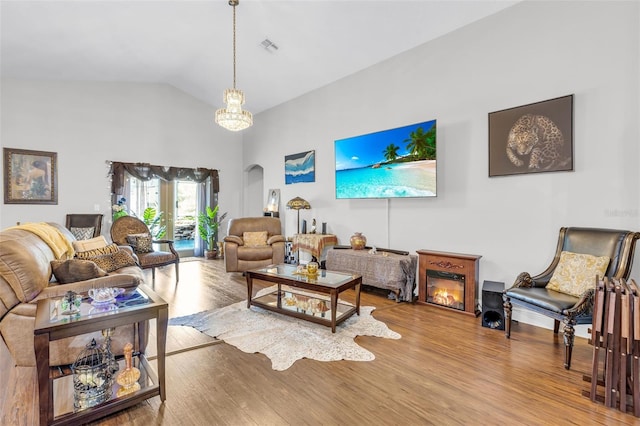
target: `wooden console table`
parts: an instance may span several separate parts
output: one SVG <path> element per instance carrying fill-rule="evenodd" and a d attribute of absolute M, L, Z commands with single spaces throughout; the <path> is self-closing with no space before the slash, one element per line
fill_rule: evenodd
<path fill-rule="evenodd" d="M 479 272 L 479 259 L 483 256 L 475 255 L 425 250 L 418 250 L 419 260 L 418 272 L 419 276 L 419 289 L 418 302 L 475 316 L 479 315 L 477 295 L 477 291 Z M 437 274 L 440 273 L 444 280 L 448 276 L 461 280 L 464 284 L 464 288 L 463 309 L 457 309 L 436 303 L 430 299 L 428 284 L 428 272 Z"/>

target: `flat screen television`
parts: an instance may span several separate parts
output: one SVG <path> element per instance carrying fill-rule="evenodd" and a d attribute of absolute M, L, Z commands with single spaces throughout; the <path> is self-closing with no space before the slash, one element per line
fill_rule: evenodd
<path fill-rule="evenodd" d="M 335 169 L 336 199 L 393 198 L 416 197 L 433 197 L 437 196 L 436 177 L 436 119 L 401 127 L 344 139 L 335 140 Z"/>

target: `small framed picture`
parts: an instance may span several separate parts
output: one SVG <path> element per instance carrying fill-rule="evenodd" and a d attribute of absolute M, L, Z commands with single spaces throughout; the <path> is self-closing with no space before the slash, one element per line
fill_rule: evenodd
<path fill-rule="evenodd" d="M 573 171 L 573 94 L 549 100 L 489 113 L 489 177 L 506 175 L 560 171 Z"/>
<path fill-rule="evenodd" d="M 58 204 L 57 174 L 57 154 L 53 152 L 36 151 L 19 149 L 4 148 L 4 204 Z"/>
<path fill-rule="evenodd" d="M 268 193 L 267 205 L 265 211 L 270 212 L 279 212 L 280 190 L 278 189 L 270 189 Z"/>

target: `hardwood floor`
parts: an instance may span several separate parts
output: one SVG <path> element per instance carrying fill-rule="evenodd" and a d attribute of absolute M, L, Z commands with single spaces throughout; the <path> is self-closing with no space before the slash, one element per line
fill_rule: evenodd
<path fill-rule="evenodd" d="M 101 425 L 288 425 L 435 424 L 439 425 L 462 424 L 639 424 L 640 419 L 593 402 L 580 394 L 589 387 L 581 378 L 590 371 L 592 350 L 585 339 L 576 338 L 572 370 L 563 369 L 563 345 L 561 336 L 554 337 L 552 331 L 514 322 L 511 340 L 505 339 L 503 332 L 482 327 L 480 319 L 432 307 L 390 301 L 384 294 L 364 292 L 361 304 L 375 306 L 374 315 L 403 336 L 398 340 L 358 336 L 357 342 L 375 354 L 376 360 L 369 362 L 321 362 L 302 359 L 283 372 L 271 370 L 271 361 L 261 354 L 247 354 L 187 327 L 169 326 L 167 369 L 167 400 L 162 405 L 157 397 L 96 422 Z M 246 286 L 242 274 L 226 274 L 222 261 L 182 261 L 180 268 L 181 282 L 175 286 L 172 266 L 156 271 L 155 290 L 170 303 L 170 318 L 237 302 L 246 298 Z M 1 425 L 31 425 L 37 423 L 37 399 L 34 368 L 11 368 L 6 349 L 0 347 L 0 371 L 4 385 L 0 391 Z"/>

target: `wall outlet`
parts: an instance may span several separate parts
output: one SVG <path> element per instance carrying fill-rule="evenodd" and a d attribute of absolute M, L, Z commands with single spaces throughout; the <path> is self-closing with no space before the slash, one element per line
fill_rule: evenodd
<path fill-rule="evenodd" d="M 94 210 L 95 212 L 99 212 L 100 210 L 100 205 L 98 204 L 94 204 Z"/>

